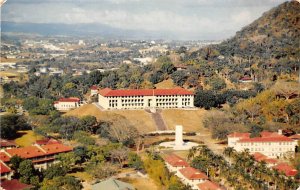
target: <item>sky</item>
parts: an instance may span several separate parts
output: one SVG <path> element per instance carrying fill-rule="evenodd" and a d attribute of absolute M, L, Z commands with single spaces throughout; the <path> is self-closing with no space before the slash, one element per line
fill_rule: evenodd
<path fill-rule="evenodd" d="M 72 24 L 87 23 L 91 24 L 96 23 L 105 24 L 115 28 L 134 30 L 140 30 L 164 34 L 165 35 L 169 34 L 178 39 L 225 39 L 233 35 L 244 26 L 249 24 L 259 17 L 265 12 L 278 5 L 284 2 L 284 0 L 9 0 L 1 7 L 1 20 L 5 21 L 39 23 L 61 23 Z"/>

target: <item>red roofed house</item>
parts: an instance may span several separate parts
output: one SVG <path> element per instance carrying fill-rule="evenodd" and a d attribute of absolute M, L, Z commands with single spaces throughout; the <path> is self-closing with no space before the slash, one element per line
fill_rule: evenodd
<path fill-rule="evenodd" d="M 272 167 L 285 175 L 285 176 L 289 177 L 293 177 L 299 172 L 296 169 L 286 163 L 280 163 L 276 165 L 277 166 Z"/>
<path fill-rule="evenodd" d="M 59 111 L 67 111 L 73 109 L 74 109 L 80 106 L 80 99 L 78 98 L 73 97 L 69 98 L 61 98 L 57 101 L 54 102 L 54 107 Z"/>
<path fill-rule="evenodd" d="M 91 89 L 91 96 L 97 95 L 98 93 L 98 87 L 97 86 L 93 86 L 89 89 Z"/>
<path fill-rule="evenodd" d="M 0 160 L 0 166 L 1 180 L 6 179 L 10 180 L 13 174 L 12 170 L 3 162 Z"/>
<path fill-rule="evenodd" d="M 222 188 L 217 184 L 208 180 L 207 180 L 203 182 L 198 184 L 197 186 L 197 190 L 223 190 L 223 188 Z"/>
<path fill-rule="evenodd" d="M 54 156 L 60 153 L 63 153 L 72 151 L 72 147 L 57 143 L 58 144 L 49 144 L 41 146 L 37 145 L 19 148 L 17 148 L 2 150 L 3 156 L 2 154 L 1 159 L 5 157 L 4 152 L 8 157 L 6 157 L 6 161 L 15 155 L 19 156 L 25 159 L 31 159 L 33 163 L 35 168 L 40 170 L 43 169 L 48 169 L 46 168 L 56 162 Z"/>
<path fill-rule="evenodd" d="M 271 167 L 276 165 L 278 161 L 277 159 L 269 158 L 263 154 L 258 152 L 255 152 L 253 155 L 255 160 L 258 162 L 260 162 L 264 161 L 267 165 L 267 167 Z"/>
<path fill-rule="evenodd" d="M 11 180 L 5 180 L 1 181 L 0 186 L 1 188 L 0 189 L 3 190 L 28 190 L 33 188 L 33 186 L 31 185 L 29 185 L 22 183 L 15 179 Z"/>
<path fill-rule="evenodd" d="M 196 169 L 192 167 L 186 167 L 184 168 L 179 170 L 176 175 L 178 176 L 185 185 L 188 185 L 195 188 L 195 189 L 197 188 L 196 185 L 202 182 L 203 182 L 209 178 L 203 173 Z"/>
<path fill-rule="evenodd" d="M 258 152 L 263 154 L 271 158 L 281 157 L 286 156 L 290 156 L 294 155 L 295 149 L 297 145 L 297 141 L 295 141 L 283 135 L 282 134 L 280 129 L 278 133 L 270 132 L 261 132 L 261 137 L 257 137 L 251 138 L 249 133 L 235 133 L 228 135 L 228 145 L 229 147 L 233 147 L 236 151 L 242 151 L 246 149 L 247 149 L 252 153 Z"/>
<path fill-rule="evenodd" d="M 172 154 L 170 155 L 168 155 L 165 159 L 165 161 L 166 165 L 170 172 L 177 172 L 178 170 L 189 166 L 187 162 L 181 158 L 176 155 Z"/>
<path fill-rule="evenodd" d="M 194 107 L 194 94 L 187 90 L 182 88 L 166 89 L 143 89 L 121 90 L 114 90 L 107 88 L 98 91 L 98 98 L 100 106 L 106 109 L 134 109 L 157 108 L 189 108 Z"/>

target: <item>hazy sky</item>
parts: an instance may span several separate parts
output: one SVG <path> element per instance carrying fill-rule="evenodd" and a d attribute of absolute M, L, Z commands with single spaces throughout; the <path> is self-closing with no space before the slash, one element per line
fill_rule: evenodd
<path fill-rule="evenodd" d="M 2 6 L 1 16 L 4 21 L 26 22 L 39 23 L 99 23 L 106 24 L 113 27 L 124 29 L 141 29 L 149 31 L 160 32 L 165 34 L 172 33 L 180 39 L 198 39 L 217 38 L 222 39 L 227 38 L 233 35 L 244 26 L 250 23 L 262 15 L 262 13 L 283 2 L 283 0 L 9 0 Z"/>

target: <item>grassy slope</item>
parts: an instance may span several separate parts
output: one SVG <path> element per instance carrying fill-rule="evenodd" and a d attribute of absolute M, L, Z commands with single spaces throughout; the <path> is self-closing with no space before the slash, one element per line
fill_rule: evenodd
<path fill-rule="evenodd" d="M 22 136 L 16 139 L 15 138 L 15 143 L 18 144 L 18 145 L 23 147 L 32 145 L 36 140 L 40 140 L 44 137 L 36 134 L 31 130 L 25 130 L 23 131 L 18 131 L 19 134 L 23 134 Z"/>
<path fill-rule="evenodd" d="M 177 87 L 173 82 L 173 80 L 171 79 L 167 79 L 169 80 L 165 80 L 159 83 L 155 84 L 155 87 L 158 89 L 168 89 L 172 88 Z"/>
<path fill-rule="evenodd" d="M 81 117 L 87 115 L 91 115 L 95 116 L 98 120 L 111 121 L 112 121 L 114 115 L 116 114 L 121 115 L 127 118 L 139 131 L 139 132 L 144 133 L 157 130 L 154 122 L 151 117 L 151 115 L 143 110 L 121 110 L 103 111 L 99 110 L 95 105 L 91 104 L 87 104 L 77 109 L 70 111 L 64 115 Z"/>
<path fill-rule="evenodd" d="M 207 112 L 207 111 L 203 109 L 195 110 L 187 110 L 171 109 L 167 109 L 169 110 L 164 110 L 162 111 L 162 115 L 169 129 L 171 130 L 175 128 L 175 125 L 183 125 L 183 130 L 188 132 L 191 131 L 200 132 L 198 131 L 203 130 L 203 125 L 202 121 L 204 116 Z"/>

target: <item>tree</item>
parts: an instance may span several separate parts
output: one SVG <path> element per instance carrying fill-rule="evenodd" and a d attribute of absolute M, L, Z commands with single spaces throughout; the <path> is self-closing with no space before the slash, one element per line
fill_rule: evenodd
<path fill-rule="evenodd" d="M 136 153 L 130 152 L 128 155 L 128 166 L 134 168 L 138 170 L 143 169 L 143 163 L 141 159 Z"/>
<path fill-rule="evenodd" d="M 91 137 L 89 133 L 82 131 L 76 131 L 75 133 L 74 131 L 73 139 L 76 140 L 78 141 L 76 142 L 82 143 L 84 145 L 94 145 L 95 143 L 95 139 L 92 137 Z"/>
<path fill-rule="evenodd" d="M 18 172 L 19 170 L 20 177 L 21 175 L 20 181 L 24 183 L 30 183 L 30 179 L 35 176 L 35 170 L 33 166 L 33 164 L 31 160 L 23 160 L 19 165 Z"/>
<path fill-rule="evenodd" d="M 194 101 L 194 105 L 197 107 L 204 107 L 205 109 L 209 109 L 216 106 L 216 97 L 214 92 L 212 91 L 202 90 L 198 90 L 195 95 Z"/>
<path fill-rule="evenodd" d="M 65 176 L 67 172 L 67 169 L 63 167 L 59 164 L 55 164 L 50 166 L 45 170 L 44 169 L 43 174 L 44 178 L 50 179 L 54 179 L 52 178 L 60 176 Z"/>
<path fill-rule="evenodd" d="M 176 72 L 172 73 L 171 77 L 175 84 L 179 86 L 184 86 L 182 85 L 186 82 L 187 78 L 186 72 L 182 70 L 178 70 L 180 71 L 174 71 Z"/>
<path fill-rule="evenodd" d="M 1 138 L 12 138 L 16 137 L 17 131 L 19 130 L 28 128 L 28 124 L 27 123 L 23 117 L 15 114 L 8 114 L 6 115 L 1 115 L 0 118 L 1 123 L 0 132 L 1 130 L 0 134 Z"/>
<path fill-rule="evenodd" d="M 11 169 L 12 169 L 16 171 L 18 170 L 20 164 L 24 159 L 16 155 L 12 156 L 10 159 Z"/>
<path fill-rule="evenodd" d="M 79 125 L 82 127 L 82 131 L 83 130 L 90 133 L 95 133 L 97 129 L 97 120 L 95 116 L 87 115 L 88 116 L 83 116 L 80 120 L 81 124 Z"/>
<path fill-rule="evenodd" d="M 161 70 L 163 73 L 172 74 L 175 70 L 175 68 L 171 61 L 172 60 L 168 60 L 168 62 L 164 62 L 161 66 Z"/>
<path fill-rule="evenodd" d="M 116 161 L 119 162 L 121 169 L 123 166 L 124 160 L 125 162 L 128 158 L 128 153 L 129 153 L 128 149 L 124 147 L 119 147 L 121 148 L 111 150 L 110 153 L 111 158 Z"/>
<path fill-rule="evenodd" d="M 109 162 L 105 162 L 103 163 L 97 164 L 96 166 L 92 165 L 92 166 L 87 168 L 87 173 L 89 173 L 96 179 L 100 179 L 107 178 L 111 176 L 112 176 L 117 173 L 118 169 L 117 167 Z"/>
<path fill-rule="evenodd" d="M 251 132 L 250 136 L 251 138 L 256 137 L 260 137 L 260 133 L 264 130 L 263 129 L 261 126 L 254 124 L 255 125 L 251 125 L 250 130 L 250 134 Z"/>
<path fill-rule="evenodd" d="M 159 70 L 160 71 L 155 71 L 154 73 L 150 75 L 149 81 L 154 84 L 156 84 L 162 81 L 163 81 L 164 77 L 163 76 L 163 72 Z"/>
<path fill-rule="evenodd" d="M 226 88 L 226 84 L 224 80 L 218 77 L 214 77 L 209 79 L 207 80 L 209 81 L 207 81 L 209 85 L 210 85 L 212 90 L 221 90 L 225 88 Z"/>
<path fill-rule="evenodd" d="M 79 147 L 75 147 L 73 151 L 76 158 L 75 164 L 81 164 L 87 161 L 88 157 L 87 156 L 87 148 L 84 146 L 77 146 Z"/>
<path fill-rule="evenodd" d="M 300 90 L 300 84 L 296 83 L 288 82 L 278 82 L 274 87 L 274 89 L 277 95 L 285 97 L 286 100 L 290 99 L 290 98 L 295 96 L 299 96 Z"/>
<path fill-rule="evenodd" d="M 52 179 L 47 179 L 47 178 L 43 181 L 42 185 L 41 190 L 58 190 L 62 189 L 67 190 L 81 190 L 82 188 L 82 186 L 79 180 L 78 180 L 73 176 L 65 175 L 67 176 L 63 176 L 55 177 Z"/>

